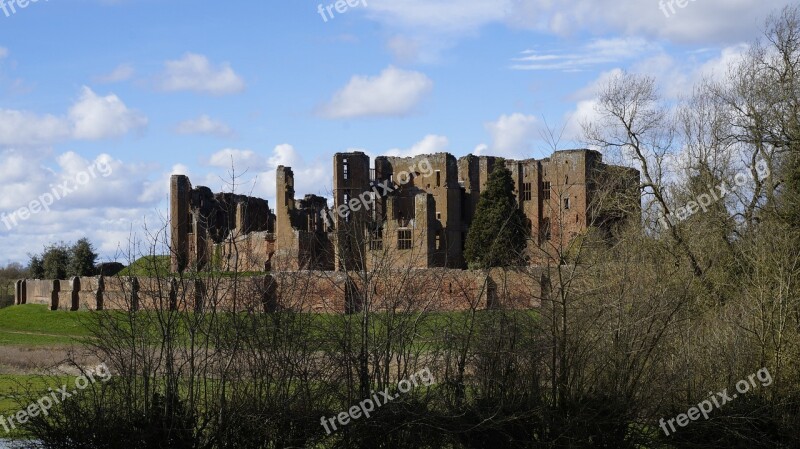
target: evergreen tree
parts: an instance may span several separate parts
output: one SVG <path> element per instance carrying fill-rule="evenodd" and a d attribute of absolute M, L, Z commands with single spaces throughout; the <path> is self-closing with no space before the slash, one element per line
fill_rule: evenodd
<path fill-rule="evenodd" d="M 44 270 L 44 279 L 66 279 L 69 262 L 69 248 L 62 242 L 46 248 L 42 256 L 42 262 Z"/>
<path fill-rule="evenodd" d="M 470 268 L 487 268 L 514 265 L 524 261 L 524 251 L 530 231 L 527 219 L 518 206 L 514 193 L 514 185 L 510 171 L 505 168 L 503 160 L 499 160 L 489 177 L 485 189 L 481 194 L 475 214 L 467 236 L 464 254 Z"/>
<path fill-rule="evenodd" d="M 69 260 L 69 265 L 67 269 L 67 274 L 69 277 L 78 276 L 93 276 L 95 273 L 95 265 L 97 256 L 91 243 L 86 238 L 82 238 L 75 243 L 70 249 Z"/>
<path fill-rule="evenodd" d="M 30 277 L 34 279 L 44 279 L 44 267 L 42 259 L 37 255 L 33 255 L 30 259 L 28 269 Z"/>

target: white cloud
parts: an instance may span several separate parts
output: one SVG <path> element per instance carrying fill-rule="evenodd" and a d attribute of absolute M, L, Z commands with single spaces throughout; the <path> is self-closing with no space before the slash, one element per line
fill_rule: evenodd
<path fill-rule="evenodd" d="M 218 66 L 213 66 L 206 56 L 192 53 L 187 53 L 180 59 L 165 62 L 165 71 L 162 76 L 159 85 L 164 91 L 192 91 L 216 95 L 222 95 L 242 92 L 245 88 L 245 82 L 231 67 L 229 63 L 223 63 Z"/>
<path fill-rule="evenodd" d="M 2 59 L 8 56 L 9 53 L 7 48 L 4 47 L 0 47 L 0 59 Z"/>
<path fill-rule="evenodd" d="M 424 137 L 421 141 L 414 144 L 411 148 L 405 149 L 391 149 L 383 153 L 388 156 L 392 156 L 407 157 L 445 152 L 449 152 L 449 139 L 444 136 L 435 135 L 431 134 Z"/>
<path fill-rule="evenodd" d="M 343 118 L 405 116 L 411 113 L 432 89 L 434 83 L 423 73 L 403 70 L 390 66 L 382 71 L 380 75 L 374 77 L 362 76 L 354 76 L 346 86 L 337 92 L 329 103 L 321 108 L 321 115 L 330 118 Z"/>
<path fill-rule="evenodd" d="M 768 14 L 778 11 L 785 5 L 793 4 L 791 0 L 765 0 L 761 2 L 748 1 L 714 0 L 689 1 L 685 8 L 676 8 L 676 13 L 668 17 L 660 10 L 658 1 L 622 0 L 600 2 L 596 0 L 496 0 L 489 2 L 485 0 L 370 0 L 370 6 L 366 11 L 367 17 L 384 25 L 388 30 L 392 40 L 398 35 L 413 37 L 422 49 L 434 53 L 453 46 L 458 40 L 476 35 L 483 27 L 496 24 L 562 36 L 603 35 L 639 36 L 649 40 L 663 40 L 681 44 L 726 45 L 754 39 Z M 397 49 L 397 42 L 390 43 L 389 49 Z"/>
<path fill-rule="evenodd" d="M 631 65 L 629 72 L 650 76 L 656 81 L 661 95 L 665 100 L 673 102 L 691 95 L 693 90 L 704 79 L 721 80 L 728 72 L 730 66 L 742 60 L 749 47 L 745 43 L 722 48 L 713 55 L 710 50 L 688 53 L 679 58 L 663 53 L 639 61 Z M 565 138 L 578 142 L 583 139 L 582 123 L 595 122 L 600 118 L 596 109 L 598 103 L 597 98 L 601 90 L 613 77 L 618 76 L 624 72 L 620 67 L 599 74 L 596 79 L 574 93 L 570 98 L 575 101 L 575 108 L 564 117 L 566 123 Z"/>
<path fill-rule="evenodd" d="M 96 140 L 124 135 L 131 131 L 145 127 L 149 120 L 138 112 L 129 110 L 126 106 L 116 95 L 110 94 L 104 97 L 97 96 L 89 87 L 84 87 L 79 101 L 69 109 L 69 119 L 72 123 L 74 128 L 73 132 L 74 138 L 85 140 Z"/>
<path fill-rule="evenodd" d="M 223 122 L 211 119 L 208 115 L 204 114 L 197 118 L 184 121 L 178 124 L 174 130 L 179 134 L 192 134 L 211 135 L 223 137 L 229 137 L 234 134 L 231 128 Z"/>
<path fill-rule="evenodd" d="M 120 82 L 128 80 L 132 77 L 134 73 L 134 67 L 130 64 L 121 64 L 114 69 L 114 70 L 107 74 L 96 77 L 96 81 L 102 83 L 113 83 Z"/>
<path fill-rule="evenodd" d="M 243 150 L 230 148 L 226 148 L 211 155 L 208 161 L 208 165 L 218 168 L 227 169 L 234 167 L 237 171 L 254 170 L 265 170 L 268 166 L 268 162 L 266 158 L 251 150 Z"/>
<path fill-rule="evenodd" d="M 526 50 L 518 57 L 513 59 L 512 69 L 521 70 L 541 70 L 578 71 L 588 69 L 595 65 L 616 63 L 642 57 L 647 54 L 662 52 L 661 47 L 642 38 L 614 38 L 612 39 L 594 39 L 577 51 L 571 52 L 556 52 L 552 51 L 542 52 L 534 50 Z"/>
<path fill-rule="evenodd" d="M 480 156 L 483 155 L 490 155 L 489 152 L 489 146 L 486 144 L 480 144 L 476 146 L 477 147 L 473 150 L 472 154 Z"/>
<path fill-rule="evenodd" d="M 70 124 L 66 119 L 50 115 L 38 115 L 30 112 L 4 109 L 0 109 L 0 146 L 34 146 L 47 145 L 57 141 L 67 140 L 71 135 Z"/>
<path fill-rule="evenodd" d="M 332 179 L 329 160 L 317 158 L 312 161 L 306 161 L 298 151 L 290 144 L 281 144 L 274 147 L 270 154 L 263 155 L 256 151 L 227 148 L 212 154 L 206 163 L 217 170 L 201 179 L 192 179 L 193 185 L 206 185 L 214 191 L 230 190 L 229 179 L 232 159 L 237 174 L 243 174 L 237 181 L 237 193 L 268 199 L 271 207 L 275 206 L 277 166 L 281 165 L 292 168 L 295 178 L 295 197 L 300 198 L 307 194 L 329 196 L 332 189 Z M 186 170 L 182 167 L 175 167 L 173 171 Z"/>
<path fill-rule="evenodd" d="M 103 97 L 99 96 L 87 87 L 83 87 L 79 100 L 71 107 L 66 116 L 57 116 L 49 114 L 41 115 L 30 112 L 6 109 L 0 109 L 0 146 L 13 147 L 28 147 L 43 146 L 72 139 L 83 140 L 96 140 L 120 136 L 145 127 L 148 122 L 148 118 L 136 111 L 130 110 L 114 93 Z"/>
<path fill-rule="evenodd" d="M 4 258 L 26 262 L 28 253 L 40 252 L 44 245 L 58 240 L 71 241 L 86 236 L 106 255 L 112 255 L 120 244 L 124 245 L 131 233 L 141 229 L 144 217 L 149 217 L 151 225 L 160 224 L 159 215 L 154 209 L 167 198 L 166 183 L 155 190 L 148 177 L 159 168 L 152 164 L 125 163 L 104 153 L 92 159 L 86 159 L 73 152 L 60 153 L 53 161 L 49 156 L 28 151 L 6 150 L 0 153 L 0 179 L 5 180 L 0 185 L 0 243 L 5 249 Z M 31 202 L 49 194 L 57 198 L 47 209 L 31 208 Z M 33 212 L 24 219 L 18 214 L 10 216 L 24 207 Z M 69 190 L 65 197 L 61 185 Z M 140 195 L 130 192 L 148 192 Z"/>
<path fill-rule="evenodd" d="M 500 156 L 520 158 L 529 156 L 533 143 L 538 136 L 538 120 L 534 116 L 517 113 L 509 115 L 503 115 L 493 122 L 486 123 L 485 127 L 492 137 L 492 143 L 487 149 L 480 146 L 476 150 L 489 153 L 496 156 Z"/>
<path fill-rule="evenodd" d="M 721 0 L 688 1 L 685 8 L 675 7 L 676 13 L 667 17 L 659 7 L 659 1 L 623 0 L 600 2 L 596 0 L 497 0 L 489 2 L 482 0 L 370 0 L 370 7 L 364 10 L 366 17 L 383 25 L 387 32 L 386 47 L 399 62 L 438 62 L 440 53 L 453 47 L 462 39 L 475 37 L 485 27 L 499 25 L 516 29 L 520 28 L 563 37 L 594 36 L 622 36 L 628 39 L 639 38 L 649 41 L 710 46 L 725 46 L 756 39 L 767 16 L 780 10 L 783 6 L 792 4 L 792 0 L 766 0 L 762 2 Z M 557 60 L 547 59 L 535 61 L 547 66 L 557 64 Z"/>

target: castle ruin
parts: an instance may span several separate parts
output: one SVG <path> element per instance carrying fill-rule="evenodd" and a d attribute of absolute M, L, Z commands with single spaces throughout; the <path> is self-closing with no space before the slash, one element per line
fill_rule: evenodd
<path fill-rule="evenodd" d="M 370 157 L 361 152 L 337 153 L 333 156 L 333 206 L 329 207 L 327 199 L 316 195 L 295 199 L 294 175 L 290 167 L 278 166 L 276 180 L 276 203 L 273 210 L 265 199 L 227 193 L 213 193 L 206 187 L 193 187 L 187 176 L 172 175 L 170 201 L 171 223 L 171 267 L 173 272 L 210 266 L 223 271 L 254 272 L 311 270 L 337 271 L 372 270 L 388 263 L 417 268 L 466 268 L 463 252 L 467 234 L 475 213 L 479 198 L 495 165 L 502 162 L 512 174 L 518 206 L 528 219 L 532 238 L 527 250 L 531 266 L 541 263 L 548 257 L 548 247 L 566 243 L 592 228 L 608 234 L 627 220 L 639 218 L 639 172 L 631 168 L 604 164 L 598 151 L 581 149 L 557 151 L 545 159 L 512 160 L 489 156 L 468 155 L 457 159 L 448 153 L 401 157 L 378 156 L 371 166 Z"/>

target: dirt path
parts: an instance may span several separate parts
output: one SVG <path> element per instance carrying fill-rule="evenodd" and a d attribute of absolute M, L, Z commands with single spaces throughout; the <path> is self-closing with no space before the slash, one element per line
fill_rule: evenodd
<path fill-rule="evenodd" d="M 0 374 L 13 374 L 18 375 L 39 374 L 43 374 L 55 369 L 59 369 L 63 370 L 63 361 L 69 356 L 70 347 L 38 347 L 0 346 Z M 94 360 L 83 360 L 82 363 L 87 365 L 99 363 Z"/>

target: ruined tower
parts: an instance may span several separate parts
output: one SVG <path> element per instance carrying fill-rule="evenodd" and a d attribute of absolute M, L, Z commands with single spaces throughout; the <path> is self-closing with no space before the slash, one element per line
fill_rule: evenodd
<path fill-rule="evenodd" d="M 189 250 L 189 235 L 193 230 L 193 219 L 190 213 L 190 204 L 192 187 L 188 177 L 184 175 L 171 175 L 170 199 L 171 255 L 171 268 L 172 272 L 181 272 L 185 270 L 188 265 L 190 257 Z"/>

